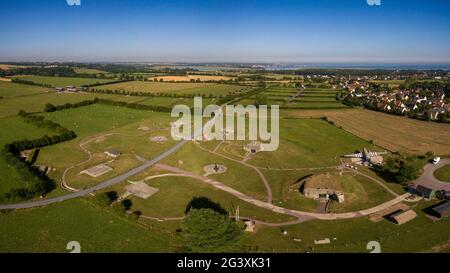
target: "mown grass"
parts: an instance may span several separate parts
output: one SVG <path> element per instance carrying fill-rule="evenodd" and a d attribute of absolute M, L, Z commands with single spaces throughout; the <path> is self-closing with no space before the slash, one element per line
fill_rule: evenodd
<path fill-rule="evenodd" d="M 68 253 L 66 246 L 69 241 L 76 241 L 80 243 L 82 252 L 169 252 L 170 235 L 153 229 L 149 229 L 130 220 L 122 218 L 110 211 L 93 205 L 86 200 L 78 199 L 42 208 L 16 211 L 0 214 L 0 252 L 45 252 Z"/>
<path fill-rule="evenodd" d="M 450 182 L 450 165 L 447 165 L 443 167 L 436 170 L 434 174 L 436 178 L 442 181 Z"/>

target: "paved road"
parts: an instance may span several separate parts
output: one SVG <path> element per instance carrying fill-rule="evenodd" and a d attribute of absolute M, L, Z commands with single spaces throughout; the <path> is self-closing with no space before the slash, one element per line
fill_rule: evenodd
<path fill-rule="evenodd" d="M 35 201 L 22 203 L 6 205 L 0 205 L 0 209 L 22 209 L 43 206 L 54 203 L 56 203 L 84 196 L 91 193 L 104 189 L 121 182 L 147 169 L 163 159 L 169 156 L 177 151 L 185 145 L 188 141 L 185 140 L 180 142 L 168 150 L 164 152 L 156 157 L 146 162 L 138 167 L 118 176 L 103 182 L 93 187 L 62 196 L 48 199 L 44 199 Z"/>
<path fill-rule="evenodd" d="M 450 183 L 438 180 L 434 175 L 434 172 L 438 169 L 450 164 L 450 158 L 444 158 L 436 165 L 430 163 L 425 166 L 423 172 L 423 173 L 418 179 L 414 181 L 415 184 L 425 186 L 432 189 L 437 190 L 443 190 L 450 191 Z"/>

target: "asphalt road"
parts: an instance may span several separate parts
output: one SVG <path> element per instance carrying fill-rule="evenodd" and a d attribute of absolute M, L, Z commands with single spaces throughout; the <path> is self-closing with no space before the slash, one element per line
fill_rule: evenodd
<path fill-rule="evenodd" d="M 420 185 L 436 190 L 443 190 L 450 191 L 450 183 L 438 180 L 434 175 L 434 172 L 438 169 L 450 164 L 450 158 L 444 158 L 436 165 L 430 163 L 428 164 L 424 167 L 423 174 L 415 181 L 414 182 L 415 184 Z"/>
<path fill-rule="evenodd" d="M 65 195 L 53 198 L 21 203 L 6 205 L 0 205 L 0 209 L 21 209 L 37 207 L 48 205 L 53 203 L 57 203 L 68 200 L 84 196 L 109 187 L 119 183 L 147 169 L 163 159 L 169 156 L 177 151 L 185 145 L 189 141 L 185 140 L 178 143 L 174 146 L 156 157 L 135 168 L 125 173 L 105 181 L 93 187 Z"/>

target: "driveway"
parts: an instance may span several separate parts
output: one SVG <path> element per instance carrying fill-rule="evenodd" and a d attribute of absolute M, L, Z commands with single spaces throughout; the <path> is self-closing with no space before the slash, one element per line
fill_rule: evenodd
<path fill-rule="evenodd" d="M 436 190 L 443 190 L 450 191 L 450 183 L 438 180 L 434 175 L 434 172 L 438 169 L 450 164 L 450 158 L 444 158 L 436 165 L 430 163 L 425 166 L 423 170 L 423 174 L 416 180 L 413 183 L 427 187 Z"/>

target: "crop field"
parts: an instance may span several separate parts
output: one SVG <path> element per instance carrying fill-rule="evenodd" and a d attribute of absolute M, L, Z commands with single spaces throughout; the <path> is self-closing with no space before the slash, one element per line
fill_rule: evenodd
<path fill-rule="evenodd" d="M 450 125 L 416 120 L 405 117 L 396 116 L 368 110 L 359 109 L 357 110 L 329 113 L 328 117 L 338 126 L 342 126 L 343 129 L 369 141 L 371 140 L 377 145 L 394 152 L 396 151 L 414 154 L 424 154 L 429 151 L 431 151 L 438 155 L 443 155 L 450 154 Z"/>
<path fill-rule="evenodd" d="M 76 73 L 83 74 L 107 74 L 109 73 L 101 70 L 96 69 L 82 68 L 76 68 L 74 69 Z"/>
<path fill-rule="evenodd" d="M 146 98 L 118 95 L 111 95 L 92 93 L 61 93 L 49 92 L 51 93 L 46 93 L 17 97 L 12 97 L 0 99 L 0 117 L 16 115 L 20 110 L 24 110 L 28 112 L 39 112 L 43 111 L 46 104 L 49 103 L 56 105 L 61 105 L 67 103 L 74 103 L 86 100 L 93 100 L 95 97 L 128 102 L 135 102 Z"/>
<path fill-rule="evenodd" d="M 345 154 L 352 153 L 365 147 L 376 151 L 380 149 L 361 139 L 320 119 L 280 119 L 280 142 L 278 150 L 268 153 L 260 152 L 248 162 L 261 167 L 280 168 L 300 168 L 323 167 L 334 166 L 339 164 L 339 157 Z"/>
<path fill-rule="evenodd" d="M 203 75 L 189 75 L 185 76 L 166 76 L 152 77 L 148 79 L 151 80 L 155 80 L 159 81 L 162 79 L 163 81 L 176 82 L 188 82 L 192 80 L 193 80 L 197 81 L 198 80 L 202 82 L 209 81 L 225 81 L 233 79 L 232 77 L 224 76 Z"/>
<path fill-rule="evenodd" d="M 107 90 L 121 90 L 133 92 L 158 93 L 167 93 L 181 95 L 213 95 L 217 96 L 222 95 L 226 95 L 234 92 L 245 91 L 250 87 L 245 87 L 234 85 L 230 85 L 211 83 L 169 83 L 133 81 L 132 82 L 116 83 L 117 84 L 104 85 L 97 87 L 94 89 Z"/>
<path fill-rule="evenodd" d="M 87 85 L 99 83 L 106 83 L 111 81 L 113 80 L 105 79 L 86 78 L 58 77 L 35 76 L 31 76 L 25 75 L 27 76 L 16 76 L 16 78 L 23 80 L 29 81 L 40 84 L 47 84 L 54 87 L 76 86 L 79 87 L 85 85 Z"/>
<path fill-rule="evenodd" d="M 291 87 L 271 86 L 259 94 L 266 96 L 269 105 L 279 105 L 284 108 L 289 109 L 337 109 L 346 108 L 348 107 L 335 99 L 336 90 L 330 89 L 322 89 L 310 88 L 303 91 L 300 89 Z M 242 99 L 239 103 L 245 105 L 254 104 L 257 96 L 252 96 L 247 98 Z"/>
<path fill-rule="evenodd" d="M 154 229 L 150 229 L 130 220 L 125 219 L 110 211 L 96 206 L 85 200 L 80 200 L 73 200 L 43 208 L 17 211 L 0 214 L 0 242 L 0 252 L 37 252 L 66 253 L 70 251 L 66 249 L 67 243 L 76 239 L 81 245 L 82 253 L 97 252 L 167 252 L 169 248 L 170 235 Z"/>
<path fill-rule="evenodd" d="M 29 85 L 19 84 L 8 82 L 6 82 L 0 81 L 0 97 L 7 98 L 24 96 L 31 95 L 46 93 L 50 91 L 48 88 L 41 87 Z"/>

